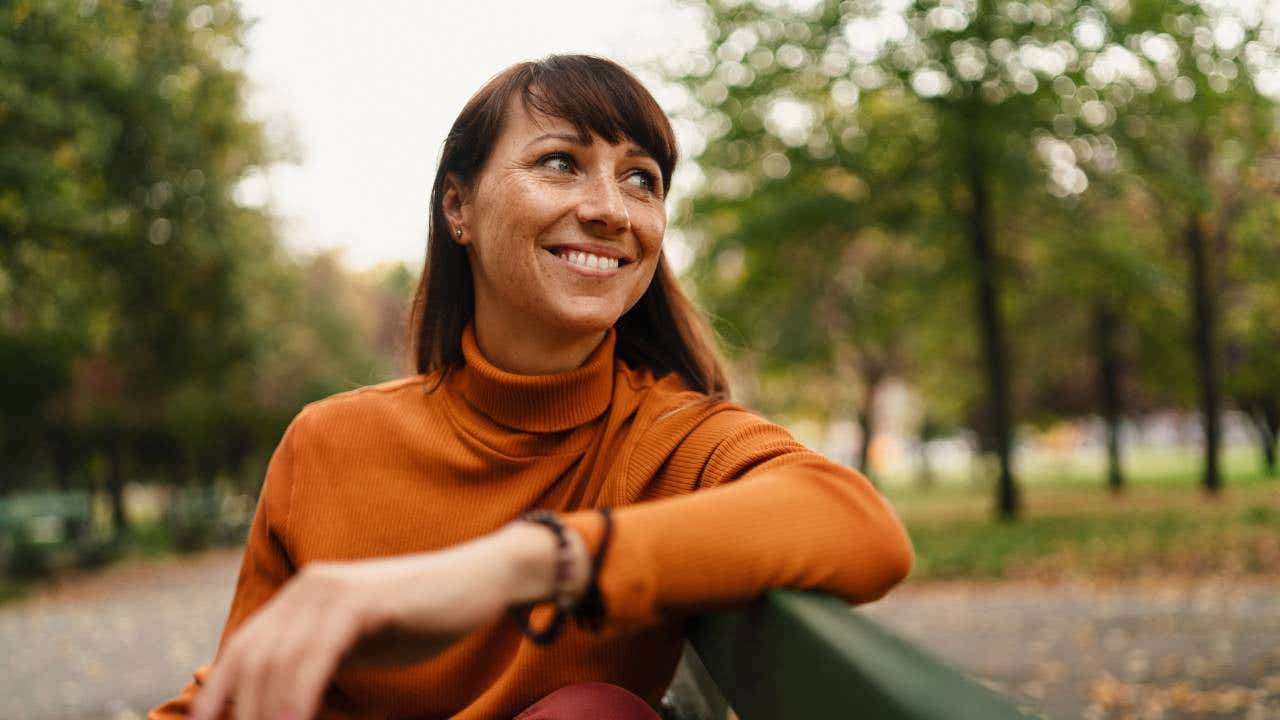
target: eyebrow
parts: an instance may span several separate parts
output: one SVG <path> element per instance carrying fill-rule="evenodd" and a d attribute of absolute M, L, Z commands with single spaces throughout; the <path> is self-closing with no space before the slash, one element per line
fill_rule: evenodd
<path fill-rule="evenodd" d="M 526 148 L 541 140 L 550 139 L 558 139 L 566 141 L 582 146 L 590 145 L 585 135 L 576 135 L 565 133 L 546 133 L 535 138 L 525 145 Z M 639 156 L 646 157 L 656 162 L 651 153 L 641 148 L 633 146 L 627 150 L 626 155 L 628 157 Z"/>

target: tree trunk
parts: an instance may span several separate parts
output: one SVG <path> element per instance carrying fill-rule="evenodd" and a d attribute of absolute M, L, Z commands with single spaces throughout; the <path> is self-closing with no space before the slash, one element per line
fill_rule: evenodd
<path fill-rule="evenodd" d="M 869 465 L 869 453 L 877 422 L 875 410 L 875 398 L 881 379 L 880 374 L 872 372 L 864 374 L 864 392 L 861 405 L 858 411 L 858 420 L 861 431 L 861 435 L 857 453 L 857 469 L 875 483 L 871 476 Z"/>
<path fill-rule="evenodd" d="M 74 450 L 69 432 L 65 426 L 57 425 L 49 429 L 47 437 L 54 472 L 55 486 L 62 492 L 70 492 L 72 488 L 74 464 L 73 454 Z"/>
<path fill-rule="evenodd" d="M 1277 445 L 1280 434 L 1280 397 L 1261 398 L 1253 404 L 1247 413 L 1252 421 L 1259 438 L 1259 443 L 1262 451 L 1263 471 L 1267 477 L 1277 477 Z"/>
<path fill-rule="evenodd" d="M 1214 291 L 1202 216 L 1193 213 L 1187 224 L 1184 238 L 1190 264 L 1191 295 L 1193 303 L 1193 316 L 1192 348 L 1196 359 L 1200 394 L 1200 409 L 1204 431 L 1204 460 L 1202 482 L 1205 491 L 1215 495 L 1221 488 L 1218 452 L 1220 441 L 1220 410 L 1221 402 L 1215 345 L 1216 337 L 1216 315 Z"/>
<path fill-rule="evenodd" d="M 252 438 L 246 429 L 241 426 L 231 431 L 231 440 L 227 448 L 225 461 L 227 472 L 233 481 L 235 490 L 248 486 L 246 480 L 248 461 L 252 448 Z"/>
<path fill-rule="evenodd" d="M 918 488 L 923 489 L 929 489 L 933 487 L 935 483 L 935 474 L 930 463 L 927 445 L 928 439 L 922 436 L 917 439 L 917 453 L 918 459 L 916 476 L 915 481 Z"/>
<path fill-rule="evenodd" d="M 980 128 L 970 127 L 967 163 L 970 202 L 968 217 L 968 230 L 977 278 L 977 309 L 983 334 L 983 346 L 989 392 L 991 427 L 999 462 L 999 479 L 997 487 L 997 516 L 1004 520 L 1015 519 L 1020 513 L 1020 499 L 1011 464 L 1012 442 L 1009 383 L 1006 351 L 999 305 L 998 260 L 994 252 L 990 202 L 983 160 L 977 146 Z"/>
<path fill-rule="evenodd" d="M 75 445 L 71 430 L 64 424 L 60 423 L 49 429 L 48 438 L 49 448 L 54 471 L 55 486 L 61 493 L 71 493 L 74 488 L 74 476 L 77 462 Z M 63 537 L 78 540 L 83 536 L 87 528 L 86 522 L 82 519 L 74 517 L 65 517 L 62 522 Z"/>
<path fill-rule="evenodd" d="M 1116 337 L 1119 323 L 1116 311 L 1105 302 L 1099 302 L 1095 308 L 1095 333 L 1099 400 L 1107 429 L 1108 471 L 1108 486 L 1113 495 L 1122 492 L 1124 485 L 1121 460 L 1120 426 L 1122 415 L 1122 402 L 1120 390 L 1120 365 Z"/>
<path fill-rule="evenodd" d="M 113 538 L 119 539 L 129 527 L 124 495 L 125 482 L 124 477 L 124 461 L 123 442 L 118 432 L 113 432 L 108 444 L 108 469 L 107 484 L 111 502 Z"/>
<path fill-rule="evenodd" d="M 1263 407 L 1263 420 L 1269 436 L 1264 443 L 1264 460 L 1266 476 L 1275 477 L 1279 476 L 1277 465 L 1277 447 L 1280 443 L 1280 397 L 1273 396 L 1265 401 Z"/>

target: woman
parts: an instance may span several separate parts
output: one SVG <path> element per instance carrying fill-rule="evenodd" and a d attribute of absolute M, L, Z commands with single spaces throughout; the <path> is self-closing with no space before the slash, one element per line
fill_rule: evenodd
<path fill-rule="evenodd" d="M 651 718 L 678 662 L 686 617 L 778 587 L 821 589 L 857 604 L 879 598 L 910 571 L 913 550 L 896 514 L 864 477 L 801 446 L 788 432 L 733 404 L 707 327 L 684 296 L 662 254 L 666 191 L 678 156 L 670 124 L 650 94 L 624 68 L 590 56 L 552 56 L 539 62 L 517 64 L 495 77 L 467 103 L 446 140 L 433 192 L 427 260 L 410 322 L 418 375 L 333 396 L 307 406 L 292 422 L 270 462 L 216 661 L 151 718 L 212 718 L 232 704 L 237 718 Z"/>

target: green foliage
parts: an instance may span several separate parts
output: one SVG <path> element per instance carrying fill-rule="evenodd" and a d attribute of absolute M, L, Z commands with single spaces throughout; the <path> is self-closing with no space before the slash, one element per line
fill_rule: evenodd
<path fill-rule="evenodd" d="M 751 2 L 693 2 L 704 11 L 707 46 L 683 58 L 664 59 L 662 71 L 677 87 L 675 113 L 701 136 L 692 149 L 702 181 L 675 214 L 695 252 L 689 275 L 734 354 L 751 401 L 769 410 L 823 417 L 867 414 L 878 383 L 888 375 L 906 380 L 923 400 L 922 434 L 969 426 L 988 436 L 990 390 L 980 368 L 995 353 L 980 334 L 974 287 L 985 259 L 970 253 L 969 239 L 983 233 L 994 248 L 989 270 L 996 286 L 995 315 L 981 320 L 1005 328 L 1014 416 L 1037 424 L 1101 413 L 1103 366 L 1109 362 L 1124 414 L 1193 409 L 1200 394 L 1197 351 L 1189 342 L 1196 319 L 1183 236 L 1193 220 L 1206 228 L 1225 362 L 1219 373 L 1236 406 L 1260 417 L 1280 399 L 1275 297 L 1280 299 L 1274 195 L 1280 183 L 1275 74 L 1280 28 L 1249 8 L 1196 2 L 951 3 L 923 0 L 895 5 L 857 1 L 815 3 L 803 10 Z"/>
<path fill-rule="evenodd" d="M 233 0 L 107 3 L 22 0 L 0 6 L 0 376 L 0 455 L 9 471 L 0 482 L 0 496 L 22 488 L 104 488 L 120 502 L 125 480 L 158 479 L 176 486 L 204 487 L 224 478 L 240 488 L 254 489 L 286 423 L 307 401 L 397 375 L 396 340 L 414 278 L 403 266 L 354 276 L 330 257 L 296 258 L 283 250 L 275 217 L 238 199 L 237 187 L 270 165 L 297 157 L 287 138 L 274 138 L 246 111 L 247 79 L 243 71 L 245 21 Z M 219 538 L 224 529 L 187 523 L 173 529 L 181 545 L 194 547 Z"/>
<path fill-rule="evenodd" d="M 679 222 L 690 229 L 697 250 L 691 271 L 701 303 L 709 309 L 738 359 L 764 378 L 752 399 L 774 409 L 801 402 L 840 414 L 830 403 L 865 409 L 879 381 L 893 373 L 925 372 L 921 349 L 932 344 L 935 333 L 944 332 L 953 344 L 967 317 L 945 329 L 930 322 L 934 308 L 953 306 L 963 288 L 956 280 L 955 250 L 937 234 L 943 195 L 925 189 L 936 169 L 919 147 L 939 141 L 937 118 L 921 100 L 902 92 L 873 93 L 831 69 L 831 63 L 848 62 L 847 50 L 835 52 L 845 17 L 829 2 L 810 14 L 766 12 L 751 6 L 713 7 L 709 32 L 714 42 L 692 69 L 675 77 L 695 101 L 686 111 L 711 137 L 697 161 L 707 181 L 679 211 Z M 834 381 L 785 382 L 772 389 L 766 379 L 784 368 L 812 379 L 827 375 Z"/>

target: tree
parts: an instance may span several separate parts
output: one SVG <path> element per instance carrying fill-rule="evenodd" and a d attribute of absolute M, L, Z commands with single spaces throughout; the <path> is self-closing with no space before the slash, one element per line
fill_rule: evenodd
<path fill-rule="evenodd" d="M 251 212 L 232 201 L 233 188 L 252 169 L 272 160 L 260 125 L 246 116 L 243 100 L 244 76 L 233 63 L 243 25 L 233 4 L 199 5 L 193 2 L 89 5 L 69 2 L 21 3 L 3 15 L 5 98 L 1 107 L 0 257 L 6 288 L 1 330 L 8 344 L 56 347 L 62 360 L 34 411 L 53 434 L 54 465 L 66 465 L 72 446 L 90 444 L 106 459 L 104 484 L 111 496 L 117 531 L 126 525 L 122 486 L 130 450 L 144 436 L 168 436 L 183 461 L 193 460 L 189 440 L 204 444 L 216 437 L 212 417 L 246 351 L 237 280 L 253 249 L 234 234 Z M 31 353 L 32 362 L 48 362 L 54 351 Z"/>
<path fill-rule="evenodd" d="M 1243 215 L 1255 204 L 1267 202 L 1280 185 L 1261 170 L 1276 154 L 1275 103 L 1260 92 L 1257 83 L 1272 71 L 1276 49 L 1275 31 L 1266 26 L 1259 7 L 1212 3 L 1178 5 L 1152 1 L 1127 4 L 1125 12 L 1091 16 L 1100 38 L 1113 37 L 1084 69 L 1084 78 L 1093 86 L 1118 89 L 1111 93 L 1122 119 L 1111 129 L 1142 186 L 1158 205 L 1164 231 L 1182 247 L 1185 256 L 1190 325 L 1189 340 L 1195 363 L 1199 405 L 1205 437 L 1202 485 L 1207 492 L 1215 493 L 1222 484 L 1219 466 L 1220 420 L 1223 405 L 1221 305 L 1224 286 L 1231 282 L 1225 273 L 1235 231 Z"/>
<path fill-rule="evenodd" d="M 902 348 L 926 299 L 925 290 L 943 262 L 921 257 L 942 252 L 909 238 L 920 202 L 912 194 L 914 175 L 924 171 L 912 144 L 933 130 L 909 96 L 881 98 L 858 106 L 856 88 L 847 80 L 831 89 L 832 75 L 846 71 L 835 64 L 806 64 L 828 42 L 834 15 L 828 10 L 810 17 L 787 17 L 744 6 L 716 18 L 712 25 L 718 39 L 699 70 L 688 68 L 672 75 L 692 100 L 683 110 L 712 137 L 697 159 L 709 177 L 702 189 L 679 208 L 676 222 L 690 231 L 697 244 L 692 272 L 701 300 L 730 339 L 744 338 L 748 347 L 734 347 L 739 361 L 765 377 L 786 367 L 809 376 L 827 369 L 838 382 L 789 385 L 788 396 L 822 406 L 832 399 L 855 405 L 862 435 L 857 463 L 866 471 L 868 443 L 875 431 L 874 400 L 882 381 L 905 370 Z M 711 72 L 712 55 L 722 62 Z"/>
<path fill-rule="evenodd" d="M 797 150 L 759 153 L 756 168 L 747 165 L 748 189 L 772 167 L 789 169 L 778 176 L 807 178 L 796 157 L 806 151 L 828 166 L 857 168 L 854 175 L 871 190 L 871 200 L 856 219 L 844 211 L 843 223 L 881 223 L 892 238 L 911 237 L 915 244 L 946 259 L 948 273 L 960 268 L 971 278 L 975 325 L 987 387 L 983 406 L 971 416 L 985 447 L 998 456 L 997 514 L 1007 518 L 1016 516 L 1020 504 L 1012 467 L 1011 363 L 1007 345 L 1002 292 L 1011 250 L 998 241 L 1015 207 L 1042 199 L 1041 172 L 1028 141 L 1033 130 L 1051 126 L 1047 82 L 1066 71 L 1072 61 L 1070 12 L 1062 8 L 1029 14 L 1022 5 L 915 2 L 898 9 L 872 2 L 818 3 L 810 12 L 770 13 L 745 5 L 709 4 L 712 48 L 695 72 L 681 69 L 695 97 L 707 104 L 711 141 L 700 159 L 706 167 L 736 167 L 735 148 L 764 128 Z M 863 341 L 869 334 L 865 325 L 856 330 L 865 366 L 879 367 Z M 709 178 L 708 188 L 732 186 L 736 171 Z M 775 183 L 767 185 L 772 196 L 778 193 Z M 876 130 L 878 119 L 892 123 Z M 789 243 L 788 254 L 801 252 Z"/>
<path fill-rule="evenodd" d="M 238 200 L 240 183 L 266 165 L 297 157 L 287 138 L 271 137 L 245 107 L 246 79 L 241 69 L 245 23 L 231 0 L 205 4 L 187 0 L 94 4 L 55 0 L 12 4 L 0 13 L 0 370 L 0 455 L 10 470 L 0 490 L 87 487 L 108 493 L 116 532 L 128 527 L 124 482 L 137 477 L 163 477 L 171 487 L 205 489 L 228 479 L 245 491 L 254 489 L 287 421 L 308 401 L 397 374 L 394 346 L 414 277 L 399 266 L 364 275 L 351 274 L 335 257 L 295 258 L 285 251 L 271 210 Z"/>
<path fill-rule="evenodd" d="M 1227 393 L 1234 399 L 1253 425 L 1258 439 L 1263 472 L 1272 478 L 1280 475 L 1277 465 L 1277 444 L 1280 440 L 1280 351 L 1280 324 L 1275 319 L 1280 316 L 1280 279 L 1273 270 L 1280 265 L 1280 245 L 1274 238 L 1275 227 L 1280 226 L 1280 214 L 1276 203 L 1257 203 L 1241 216 L 1235 236 L 1236 241 L 1227 269 L 1228 282 L 1223 294 L 1224 307 L 1225 371 Z"/>

